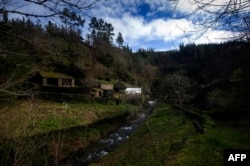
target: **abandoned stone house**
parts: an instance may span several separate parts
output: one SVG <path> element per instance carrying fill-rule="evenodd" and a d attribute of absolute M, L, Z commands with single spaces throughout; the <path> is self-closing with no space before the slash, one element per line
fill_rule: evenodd
<path fill-rule="evenodd" d="M 114 84 L 110 82 L 104 81 L 97 81 L 99 82 L 98 86 L 92 87 L 85 86 L 83 87 L 76 87 L 75 84 L 75 78 L 67 74 L 63 73 L 49 72 L 40 71 L 34 73 L 30 75 L 30 77 L 27 81 L 27 82 L 32 84 L 33 85 L 38 85 L 40 90 L 47 93 L 52 93 L 52 92 L 68 94 L 79 94 L 87 96 L 98 97 L 113 97 L 114 93 L 118 93 L 123 95 L 125 97 L 140 97 L 142 94 L 142 88 L 131 85 L 121 82 Z M 119 97 L 121 97 L 120 94 Z"/>
<path fill-rule="evenodd" d="M 103 90 L 99 88 L 91 88 L 91 96 L 94 97 L 99 97 L 103 96 Z"/>
<path fill-rule="evenodd" d="M 67 74 L 63 73 L 49 72 L 38 71 L 40 72 L 33 73 L 31 77 L 28 80 L 28 82 L 31 82 L 38 85 L 45 86 L 50 86 L 67 87 L 75 87 L 75 78 L 72 77 Z"/>
<path fill-rule="evenodd" d="M 113 86 L 115 86 L 111 83 L 107 82 L 100 82 L 98 87 L 94 88 L 91 88 L 91 95 L 95 97 L 112 97 L 113 95 Z"/>

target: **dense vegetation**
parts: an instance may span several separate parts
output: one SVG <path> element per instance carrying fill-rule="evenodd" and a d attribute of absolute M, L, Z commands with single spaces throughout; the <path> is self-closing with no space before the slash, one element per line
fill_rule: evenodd
<path fill-rule="evenodd" d="M 192 44 L 184 45 L 180 45 L 179 50 L 164 52 L 155 52 L 152 50 L 139 50 L 136 54 L 142 56 L 145 60 L 158 67 L 159 71 L 151 85 L 151 89 L 152 95 L 158 97 L 166 99 L 168 102 L 172 102 L 176 107 L 186 107 L 188 108 L 193 107 L 211 112 L 224 111 L 224 115 L 231 113 L 234 115 L 242 115 L 249 114 L 249 105 L 247 102 L 249 99 L 249 84 L 250 78 L 249 76 L 250 70 L 249 66 L 250 62 L 250 42 L 226 42 L 228 43 L 214 44 L 206 44 L 198 45 Z"/>
<path fill-rule="evenodd" d="M 82 86 L 92 86 L 96 84 L 96 80 L 104 80 L 108 81 L 115 80 L 123 81 L 143 87 L 145 92 L 150 93 L 152 97 L 165 99 L 181 109 L 185 107 L 193 107 L 211 112 L 220 111 L 228 111 L 226 112 L 241 111 L 247 113 L 248 108 L 249 78 L 250 49 L 249 42 L 231 42 L 219 44 L 208 44 L 198 45 L 192 44 L 184 45 L 180 45 L 179 50 L 163 52 L 156 52 L 152 49 L 147 50 L 141 49 L 134 53 L 130 50 L 129 46 L 123 46 L 123 40 L 121 32 L 118 34 L 116 40 L 117 46 L 113 43 L 114 31 L 113 26 L 102 19 L 98 19 L 94 17 L 89 24 L 89 33 L 85 40 L 81 36 L 81 32 L 78 27 L 67 26 L 66 23 L 60 26 L 56 25 L 49 21 L 47 25 L 35 24 L 29 20 L 12 20 L 4 19 L 1 23 L 1 48 L 0 52 L 1 72 L 1 98 L 6 98 L 6 95 L 23 94 L 21 85 L 30 73 L 38 70 L 53 71 L 67 73 L 77 78 L 77 85 Z"/>
<path fill-rule="evenodd" d="M 85 40 L 81 36 L 81 32 L 78 27 L 71 27 L 66 24 L 59 26 L 49 21 L 46 25 L 36 24 L 29 20 L 6 20 L 1 22 L 0 38 L 1 48 L 0 64 L 1 76 L 1 93 L 8 94 L 16 93 L 21 90 L 20 85 L 24 80 L 28 78 L 28 74 L 40 70 L 66 73 L 76 78 L 76 84 L 79 86 L 86 86 L 91 87 L 96 84 L 96 80 L 104 80 L 109 81 L 114 80 L 127 82 L 131 84 L 148 88 L 149 82 L 153 78 L 156 68 L 149 63 L 144 63 L 140 57 L 135 57 L 128 46 L 123 46 L 123 41 L 121 33 L 118 36 L 116 41 L 119 47 L 113 43 L 114 29 L 111 24 L 107 23 L 102 19 L 93 18 L 89 24 L 89 34 Z M 147 74 L 147 78 L 143 77 Z"/>
<path fill-rule="evenodd" d="M 197 158 L 189 160 L 190 154 L 197 155 L 202 155 L 195 151 L 200 144 L 204 145 L 201 150 L 205 154 L 210 147 L 214 148 L 208 153 L 210 161 L 201 156 L 200 162 L 210 162 L 214 164 L 221 164 L 221 151 L 226 148 L 243 148 L 243 144 L 237 142 L 247 143 L 248 135 L 241 135 L 240 130 L 249 131 L 249 96 L 250 90 L 249 86 L 250 80 L 250 43 L 241 41 L 216 44 L 206 44 L 198 45 L 192 44 L 180 45 L 179 50 L 175 50 L 163 52 L 157 52 L 152 49 L 140 49 L 133 53 L 129 47 L 123 45 L 122 33 L 118 34 L 114 44 L 114 27 L 102 19 L 92 18 L 89 24 L 89 32 L 85 40 L 81 35 L 80 27 L 67 25 L 67 20 L 60 26 L 50 21 L 45 25 L 26 20 L 8 20 L 7 17 L 0 22 L 0 103 L 1 119 L 12 119 L 2 124 L 0 134 L 9 137 L 14 137 L 13 141 L 7 149 L 17 157 L 24 155 L 15 153 L 16 144 L 21 143 L 15 140 L 27 141 L 18 137 L 36 128 L 35 134 L 48 131 L 60 127 L 78 126 L 101 118 L 110 117 L 108 109 L 113 110 L 111 117 L 116 115 L 117 109 L 124 108 L 125 112 L 130 108 L 126 106 L 114 106 L 110 108 L 98 105 L 93 111 L 88 112 L 92 104 L 71 104 L 72 111 L 60 103 L 50 103 L 49 108 L 45 101 L 36 100 L 32 91 L 24 87 L 24 83 L 32 72 L 41 70 L 67 73 L 76 78 L 76 85 L 82 87 L 95 85 L 97 80 L 114 81 L 121 81 L 143 87 L 144 92 L 154 98 L 170 104 L 174 107 L 162 106 L 135 136 L 140 135 L 131 140 L 131 145 L 140 142 L 147 145 L 142 153 L 133 149 L 128 149 L 122 154 L 117 154 L 123 158 L 115 161 L 119 164 L 133 164 L 139 162 L 131 156 L 134 152 L 142 162 L 142 158 L 146 159 L 143 165 L 170 164 L 176 159 L 182 164 L 188 162 L 192 163 Z M 16 130 L 15 133 L 10 133 L 10 129 L 17 127 L 16 121 L 26 120 L 20 131 Z M 39 114 L 39 118 L 34 119 L 33 115 L 35 108 L 46 113 Z M 205 134 L 205 138 L 195 132 L 192 123 L 195 119 L 197 131 Z M 52 142 L 61 141 L 62 137 L 58 135 Z M 222 140 L 226 137 L 230 137 L 229 143 Z M 51 115 L 52 119 L 46 119 L 45 114 Z M 4 161 L 9 164 L 13 158 Z M 23 96 L 28 96 L 28 100 L 24 100 Z M 154 156 L 155 152 L 160 152 L 158 156 Z M 22 114 L 30 116 L 26 119 Z M 144 143 L 140 140 L 145 136 Z M 65 123 L 62 126 L 62 116 Z M 1 144 L 0 150 L 5 149 Z M 15 109 L 20 112 L 11 112 Z M 17 97 L 22 96 L 22 101 Z M 239 129 L 231 129 L 235 126 Z M 167 133 L 167 141 L 164 141 Z M 239 134 L 237 138 L 232 137 Z"/>

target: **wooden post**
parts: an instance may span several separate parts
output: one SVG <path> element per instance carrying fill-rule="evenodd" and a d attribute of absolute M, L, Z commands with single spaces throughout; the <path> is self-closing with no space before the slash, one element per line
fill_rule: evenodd
<path fill-rule="evenodd" d="M 75 85 L 75 80 L 73 78 L 71 82 L 71 87 L 74 87 Z"/>
<path fill-rule="evenodd" d="M 62 79 L 58 79 L 58 86 L 62 86 Z"/>
<path fill-rule="evenodd" d="M 43 78 L 43 86 L 46 86 L 47 84 L 47 78 Z"/>

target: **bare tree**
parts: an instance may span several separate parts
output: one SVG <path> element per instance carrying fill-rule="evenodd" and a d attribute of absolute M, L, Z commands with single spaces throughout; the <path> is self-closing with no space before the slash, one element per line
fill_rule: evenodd
<path fill-rule="evenodd" d="M 80 23 L 82 22 L 81 16 L 85 15 L 85 11 L 94 7 L 96 3 L 101 0 L 0 0 L 0 15 L 1 15 L 5 14 L 3 13 L 16 14 L 27 17 L 42 18 L 55 18 L 55 17 L 69 19 L 72 21 Z M 78 15 L 75 14 L 77 13 Z"/>
<path fill-rule="evenodd" d="M 192 6 L 192 11 L 184 16 L 191 17 L 198 14 L 202 14 L 197 24 L 199 28 L 199 31 L 203 34 L 209 30 L 223 30 L 227 31 L 232 32 L 232 36 L 225 36 L 224 38 L 228 38 L 232 40 L 237 40 L 250 41 L 250 0 L 225 0 L 221 1 L 211 0 L 175 0 L 176 4 L 175 6 L 177 10 L 180 3 L 184 2 Z"/>
<path fill-rule="evenodd" d="M 190 95 L 188 93 L 188 87 L 189 89 L 191 85 L 190 80 L 186 75 L 186 71 L 182 70 L 181 70 L 171 74 L 169 74 L 165 76 L 165 84 L 167 99 L 171 102 L 177 107 L 178 107 L 181 112 L 185 111 L 184 110 L 184 104 L 190 99 Z"/>

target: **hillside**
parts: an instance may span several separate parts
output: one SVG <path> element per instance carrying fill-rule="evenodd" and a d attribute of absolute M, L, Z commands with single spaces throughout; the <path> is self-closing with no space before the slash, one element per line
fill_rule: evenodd
<path fill-rule="evenodd" d="M 76 78 L 76 86 L 93 86 L 97 80 L 102 80 L 109 81 L 114 80 L 148 88 L 149 86 L 150 79 L 152 79 L 157 69 L 148 63 L 146 63 L 139 57 L 134 57 L 128 47 L 118 47 L 109 41 L 98 43 L 99 41 L 92 45 L 81 37 L 79 30 L 75 29 L 68 29 L 64 27 L 58 27 L 50 22 L 46 25 L 35 24 L 28 20 L 14 20 L 1 23 L 0 52 L 0 67 L 1 75 L 0 82 L 2 91 L 0 92 L 10 91 L 10 93 L 16 93 L 22 90 L 20 86 L 23 81 L 28 78 L 29 74 L 36 71 L 42 71 L 66 73 Z"/>
<path fill-rule="evenodd" d="M 92 165 L 139 165 L 143 161 L 143 165 L 192 165 L 196 160 L 201 165 L 221 165 L 223 156 L 223 150 L 227 148 L 249 148 L 250 108 L 249 104 L 250 62 L 250 44 L 246 41 L 237 41 L 217 44 L 185 45 L 181 44 L 178 50 L 159 52 L 149 49 L 141 49 L 133 53 L 128 46 L 124 46 L 122 40 L 115 46 L 113 39 L 114 35 L 112 25 L 101 19 L 92 18 L 89 29 L 89 33 L 85 39 L 81 37 L 82 32 L 77 27 L 59 26 L 49 21 L 46 25 L 36 24 L 28 20 L 14 20 L 0 22 L 0 110 L 2 123 L 0 127 L 0 152 L 4 154 L 0 159 L 6 165 L 32 165 L 45 162 L 54 165 L 58 165 L 66 158 L 77 152 L 84 150 L 114 130 L 132 116 L 143 109 L 148 98 L 152 98 L 158 101 L 153 112 L 131 138 L 109 155 L 98 161 Z M 42 98 L 36 97 L 36 82 L 28 82 L 35 74 L 40 74 L 42 84 L 38 85 L 52 94 L 53 99 L 46 100 L 46 94 Z M 121 99 L 125 95 L 125 87 L 142 87 L 143 96 Z M 99 96 L 101 87 L 96 87 L 100 84 L 107 84 L 112 82 L 112 97 L 103 95 Z M 85 88 L 95 91 L 88 94 L 88 101 L 83 98 Z M 63 84 L 62 77 L 66 79 L 67 88 L 59 86 Z M 49 76 L 53 86 L 48 86 Z M 124 93 L 118 93 L 114 90 L 123 90 Z M 94 27 L 100 23 L 103 27 Z M 79 96 L 79 101 L 73 95 Z M 66 96 L 71 100 L 65 101 Z"/>
<path fill-rule="evenodd" d="M 250 43 L 246 41 L 231 41 L 226 43 L 214 44 L 202 44 L 198 45 L 192 44 L 184 45 L 180 45 L 179 50 L 175 50 L 162 52 L 154 52 L 146 50 L 142 50 L 136 54 L 142 56 L 153 65 L 157 66 L 160 74 L 153 80 L 151 88 L 152 95 L 164 99 L 177 107 L 183 107 L 200 109 L 212 113 L 222 113 L 221 117 L 225 115 L 240 116 L 247 114 L 249 115 L 249 105 L 247 101 L 249 101 L 249 88 L 250 78 L 249 76 L 250 70 L 249 66 L 250 62 Z"/>
<path fill-rule="evenodd" d="M 98 82 L 122 82 L 125 84 L 142 87 L 144 93 L 154 98 L 160 98 L 177 107 L 181 110 L 186 110 L 190 108 L 205 111 L 213 116 L 224 116 L 224 114 L 231 116 L 249 114 L 249 107 L 248 103 L 249 95 L 249 77 L 250 49 L 249 42 L 242 41 L 217 44 L 203 44 L 199 45 L 191 44 L 185 45 L 181 44 L 179 50 L 175 50 L 163 52 L 157 52 L 152 49 L 147 50 L 141 49 L 134 53 L 130 50 L 129 46 L 123 46 L 121 42 L 118 47 L 113 42 L 112 26 L 101 19 L 92 18 L 90 25 L 90 29 L 89 36 L 84 39 L 81 36 L 81 31 L 76 27 L 71 29 L 65 25 L 60 27 L 49 21 L 47 25 L 35 24 L 28 20 L 13 20 L 5 22 L 1 22 L 0 51 L 0 72 L 1 70 L 0 83 L 1 101 L 5 101 L 10 98 L 25 95 L 29 92 L 24 87 L 24 82 L 36 71 L 55 72 L 64 73 L 76 78 L 75 83 L 76 87 L 97 87 Z M 93 22 L 96 24 L 106 25 L 110 27 L 106 32 L 95 28 Z M 240 113 L 237 111 L 240 107 Z"/>

